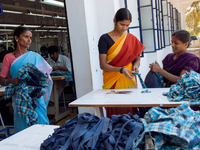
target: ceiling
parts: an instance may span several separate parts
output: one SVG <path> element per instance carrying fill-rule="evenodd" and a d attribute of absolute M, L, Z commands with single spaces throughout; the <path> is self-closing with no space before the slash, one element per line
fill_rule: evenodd
<path fill-rule="evenodd" d="M 39 36 L 52 35 L 56 36 L 55 35 L 55 33 L 60 32 L 67 32 L 66 24 L 65 11 L 64 4 L 64 0 L 2 0 L 1 4 L 4 11 L 4 15 L 0 15 L 0 40 L 5 40 L 5 35 L 7 35 L 11 37 L 13 36 L 13 31 L 17 26 L 22 25 L 26 26 L 31 29 L 34 33 L 35 32 L 39 33 Z M 197 0 L 169 0 L 169 2 L 180 5 L 184 7 L 190 6 L 192 2 Z M 62 7 L 48 4 L 44 3 L 44 1 L 52 1 L 59 2 L 63 4 Z M 19 13 L 17 14 L 16 14 L 9 11 L 14 11 Z"/>
<path fill-rule="evenodd" d="M 0 35 L 8 34 L 7 35 L 11 37 L 13 33 L 13 29 L 21 25 L 25 26 L 31 29 L 33 33 L 36 32 L 41 33 L 38 35 L 46 35 L 46 33 L 50 34 L 54 34 L 58 32 L 67 32 L 66 24 L 65 11 L 64 4 L 63 0 L 50 0 L 53 1 L 59 2 L 63 5 L 61 6 L 55 5 L 51 5 L 43 2 L 46 1 L 50 1 L 48 0 L 4 0 L 1 3 L 3 10 L 3 15 L 0 15 Z M 4 36 L 0 36 L 0 38 L 5 38 Z"/>

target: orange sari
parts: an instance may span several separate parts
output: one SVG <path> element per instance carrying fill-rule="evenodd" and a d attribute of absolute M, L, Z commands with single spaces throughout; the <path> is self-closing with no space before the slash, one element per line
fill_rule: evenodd
<path fill-rule="evenodd" d="M 132 64 L 133 60 L 138 56 L 140 57 L 141 54 L 145 47 L 135 36 L 129 33 L 126 33 L 115 42 L 112 46 L 107 52 L 107 63 L 112 66 L 117 67 L 125 67 L 130 70 L 132 70 L 133 65 Z M 103 83 L 104 81 L 103 89 L 120 89 L 137 88 L 137 85 L 136 78 L 130 79 L 126 78 L 124 74 L 122 74 L 119 72 L 111 72 L 103 71 Z M 112 113 L 113 114 L 125 114 L 129 113 L 136 114 L 138 113 L 137 108 L 125 107 L 106 107 L 107 117 L 111 118 Z"/>

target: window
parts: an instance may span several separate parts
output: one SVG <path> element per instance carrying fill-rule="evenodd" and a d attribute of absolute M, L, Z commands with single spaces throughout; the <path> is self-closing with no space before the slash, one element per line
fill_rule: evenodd
<path fill-rule="evenodd" d="M 139 19 L 139 11 L 135 11 L 138 9 L 138 3 L 137 1 L 129 0 L 125 0 L 124 3 L 125 1 L 125 6 L 128 10 L 129 8 L 129 10 L 133 16 L 132 17 L 132 21 L 128 29 L 128 33 L 130 33 L 137 37 L 139 41 L 140 40 L 143 44 L 142 38 L 142 35 L 140 29 L 141 23 Z M 143 57 L 143 52 L 141 56 Z"/>
<path fill-rule="evenodd" d="M 166 0 L 139 0 L 135 1 L 131 0 L 125 0 L 125 7 L 129 9 L 133 15 L 133 20 L 129 27 L 128 32 L 131 33 L 137 37 L 143 44 L 146 48 L 144 51 L 146 53 L 151 52 L 155 52 L 158 50 L 162 49 L 166 46 L 169 46 L 171 43 L 171 35 L 173 31 L 180 29 L 180 25 L 181 23 L 180 18 L 180 14 L 176 8 L 174 8 L 172 4 Z M 139 11 L 136 13 L 135 9 Z"/>
<path fill-rule="evenodd" d="M 171 30 L 170 23 L 169 12 L 167 0 L 162 0 L 162 4 L 163 16 L 164 33 L 164 35 L 165 45 L 168 46 L 170 45 L 171 40 L 170 36 L 171 38 L 171 33 L 170 28 Z"/>

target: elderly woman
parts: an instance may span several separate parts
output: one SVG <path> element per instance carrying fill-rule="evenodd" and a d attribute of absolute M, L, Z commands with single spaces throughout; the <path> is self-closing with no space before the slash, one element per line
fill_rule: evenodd
<path fill-rule="evenodd" d="M 36 117 L 37 123 L 42 124 L 49 124 L 49 121 L 47 115 L 46 109 L 51 92 L 52 85 L 52 81 L 49 75 L 51 73 L 52 69 L 44 59 L 38 54 L 34 52 L 30 51 L 28 51 L 28 49 L 31 43 L 32 36 L 32 32 L 28 28 L 22 27 L 18 27 L 14 32 L 14 43 L 15 51 L 6 55 L 3 60 L 2 68 L 0 76 L 0 84 L 6 86 L 10 84 L 11 85 L 16 86 L 20 84 L 20 81 L 18 76 L 18 72 L 19 68 L 28 63 L 30 64 L 30 63 L 38 69 L 43 74 L 47 76 L 48 76 L 48 78 L 47 82 L 48 86 L 45 89 L 46 91 L 44 95 L 40 95 L 37 99 L 37 107 L 34 107 L 33 112 L 32 112 Z M 17 105 L 18 103 L 16 96 L 12 96 L 12 102 L 14 113 L 14 126 L 15 132 L 18 132 L 26 128 L 31 125 L 30 120 L 26 120 L 28 119 L 24 117 L 22 117 L 18 111 L 20 109 L 27 109 L 28 111 L 28 108 L 24 108 L 23 106 Z M 28 114 L 24 114 L 25 117 Z"/>

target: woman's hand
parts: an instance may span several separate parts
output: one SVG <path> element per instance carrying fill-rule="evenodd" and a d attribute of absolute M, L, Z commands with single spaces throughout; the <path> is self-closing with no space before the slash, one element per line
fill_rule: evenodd
<path fill-rule="evenodd" d="M 131 79 L 135 77 L 132 73 L 135 73 L 135 71 L 130 70 L 126 68 L 125 67 L 122 71 L 125 76 L 129 79 Z"/>
<path fill-rule="evenodd" d="M 139 73 L 139 68 L 137 66 L 133 66 L 133 69 L 131 69 L 135 72 L 133 73 Z"/>
<path fill-rule="evenodd" d="M 160 73 L 161 68 L 162 69 L 158 63 L 157 62 L 156 60 L 155 63 L 156 64 L 150 64 L 149 67 L 153 73 L 154 72 Z"/>
<path fill-rule="evenodd" d="M 37 96 L 39 98 L 45 94 L 46 93 L 41 93 L 41 94 Z"/>
<path fill-rule="evenodd" d="M 16 85 L 19 85 L 20 84 L 20 80 L 19 82 L 18 77 L 14 77 L 16 78 L 12 78 L 12 83 Z"/>

